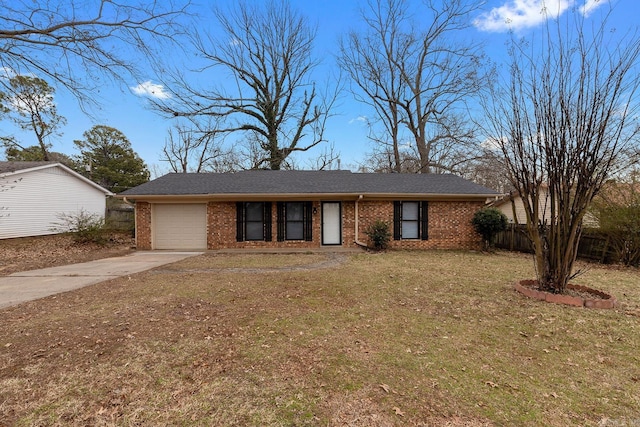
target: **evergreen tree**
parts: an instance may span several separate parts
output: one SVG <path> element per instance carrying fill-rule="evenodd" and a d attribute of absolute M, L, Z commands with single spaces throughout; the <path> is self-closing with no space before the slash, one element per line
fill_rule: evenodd
<path fill-rule="evenodd" d="M 85 166 L 84 175 L 110 191 L 117 193 L 149 181 L 149 172 L 145 163 L 132 148 L 130 143 L 126 136 L 117 129 L 102 125 L 96 125 L 83 134 L 85 140 L 77 140 L 73 142 L 79 150 L 78 163 Z"/>

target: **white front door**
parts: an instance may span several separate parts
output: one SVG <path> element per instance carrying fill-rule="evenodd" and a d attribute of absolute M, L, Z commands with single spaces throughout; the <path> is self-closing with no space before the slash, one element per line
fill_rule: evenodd
<path fill-rule="evenodd" d="M 341 206 L 340 202 L 322 202 L 322 245 L 342 245 L 341 226 Z"/>

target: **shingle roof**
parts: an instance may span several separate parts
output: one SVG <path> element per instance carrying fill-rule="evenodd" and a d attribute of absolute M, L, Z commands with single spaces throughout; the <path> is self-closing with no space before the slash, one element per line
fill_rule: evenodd
<path fill-rule="evenodd" d="M 481 196 L 490 197 L 498 194 L 494 191 L 452 174 L 402 174 L 354 173 L 347 171 L 276 171 L 254 170 L 234 173 L 171 173 L 126 191 L 120 194 L 124 196 L 168 196 L 246 194 L 246 195 L 293 194 L 395 194 Z"/>
<path fill-rule="evenodd" d="M 51 164 L 55 164 L 57 162 L 45 161 L 0 161 L 0 174 L 9 173 L 32 168 Z"/>

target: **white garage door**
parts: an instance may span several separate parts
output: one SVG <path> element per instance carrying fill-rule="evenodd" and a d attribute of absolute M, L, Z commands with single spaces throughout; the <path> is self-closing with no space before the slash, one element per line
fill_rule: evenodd
<path fill-rule="evenodd" d="M 154 231 L 154 238 L 153 245 L 154 249 L 207 249 L 206 220 L 206 204 L 155 204 L 153 208 L 153 221 L 152 228 Z"/>

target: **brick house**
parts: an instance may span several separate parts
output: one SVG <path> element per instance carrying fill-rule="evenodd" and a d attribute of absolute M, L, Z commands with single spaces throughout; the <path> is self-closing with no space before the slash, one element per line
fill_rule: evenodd
<path fill-rule="evenodd" d="M 393 232 L 392 248 L 416 248 L 471 249 L 480 247 L 481 239 L 474 231 L 471 222 L 474 213 L 484 206 L 486 199 L 498 196 L 494 191 L 453 175 L 353 173 L 347 171 L 260 171 L 230 173 L 172 173 L 121 193 L 118 197 L 135 204 L 137 249 L 183 249 L 276 248 L 316 248 L 328 246 L 352 248 L 367 245 L 366 228 L 378 219 L 388 222 Z"/>

